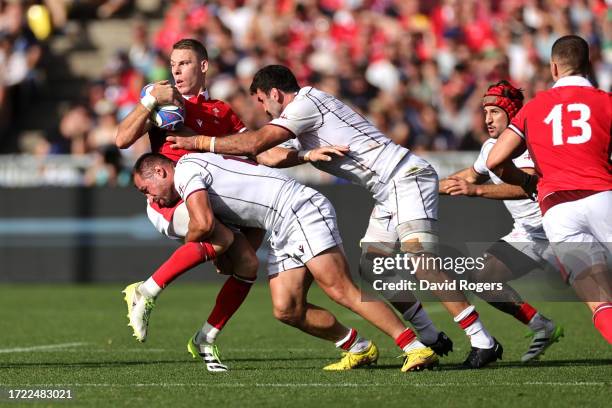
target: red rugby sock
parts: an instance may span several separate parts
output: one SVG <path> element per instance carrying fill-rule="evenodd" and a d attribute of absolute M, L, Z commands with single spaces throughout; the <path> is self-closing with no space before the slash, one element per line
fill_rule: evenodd
<path fill-rule="evenodd" d="M 517 311 L 514 317 L 518 320 L 525 324 L 528 324 L 535 315 L 537 312 L 537 310 L 527 303 L 523 303 Z"/>
<path fill-rule="evenodd" d="M 396 345 L 403 350 L 403 349 L 414 341 L 416 340 L 416 336 L 414 332 L 410 328 L 406 328 L 406 330 L 401 333 L 395 340 Z"/>
<path fill-rule="evenodd" d="M 157 283 L 160 288 L 163 288 L 183 273 L 199 264 L 215 258 L 216 254 L 212 244 L 205 242 L 189 242 L 178 248 L 170 257 L 152 276 L 153 280 Z"/>
<path fill-rule="evenodd" d="M 227 322 L 238 309 L 246 298 L 254 282 L 232 276 L 228 278 L 218 294 L 215 305 L 207 321 L 212 326 L 220 330 L 222 329 Z"/>
<path fill-rule="evenodd" d="M 599 306 L 596 309 L 593 313 L 593 321 L 596 328 L 607 341 L 612 345 L 612 303 L 604 303 Z"/>

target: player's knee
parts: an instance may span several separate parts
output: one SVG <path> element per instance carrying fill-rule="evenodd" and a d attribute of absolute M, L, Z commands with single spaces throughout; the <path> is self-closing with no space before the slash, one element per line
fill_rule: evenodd
<path fill-rule="evenodd" d="M 402 252 L 410 253 L 414 255 L 421 254 L 437 254 L 439 241 L 437 221 L 432 219 L 422 219 L 409 221 L 402 223 L 396 227 L 396 231 L 399 237 Z"/>
<path fill-rule="evenodd" d="M 300 327 L 303 321 L 304 315 L 303 309 L 296 305 L 292 304 L 290 305 L 274 305 L 273 313 L 275 318 L 285 324 L 296 327 Z"/>

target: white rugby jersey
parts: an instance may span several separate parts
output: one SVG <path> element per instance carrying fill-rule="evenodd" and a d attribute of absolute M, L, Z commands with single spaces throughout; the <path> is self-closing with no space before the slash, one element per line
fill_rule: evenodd
<path fill-rule="evenodd" d="M 347 155 L 328 162 L 319 161 L 311 164 L 323 171 L 363 186 L 372 192 L 377 192 L 383 187 L 400 161 L 409 154 L 409 163 L 423 168 L 429 165 L 426 161 L 413 154 L 407 149 L 396 144 L 362 116 L 333 96 L 312 87 L 305 87 L 300 89 L 293 101 L 286 106 L 279 118 L 274 119 L 269 123 L 285 128 L 296 136 L 302 149 L 307 150 L 323 146 L 336 145 L 347 145 L 350 149 Z"/>
<path fill-rule="evenodd" d="M 239 226 L 254 227 L 272 231 L 276 230 L 284 218 L 291 213 L 292 198 L 297 196 L 305 187 L 293 179 L 273 169 L 236 156 L 225 156 L 209 153 L 192 153 L 183 156 L 177 163 L 175 168 L 174 185 L 180 196 L 185 201 L 191 193 L 201 190 L 207 190 L 213 211 L 222 222 Z"/>
<path fill-rule="evenodd" d="M 514 219 L 514 228 L 523 230 L 536 239 L 547 239 L 543 229 L 541 212 L 538 203 L 529 199 L 522 199 L 520 200 L 503 200 L 504 204 Z M 503 184 L 504 182 L 494 173 L 489 170 L 486 166 L 487 159 L 497 139 L 490 138 L 483 144 L 478 157 L 474 163 L 473 168 L 479 174 L 488 176 L 494 184 Z M 512 161 L 517 168 L 534 168 L 534 164 L 527 150 Z"/>

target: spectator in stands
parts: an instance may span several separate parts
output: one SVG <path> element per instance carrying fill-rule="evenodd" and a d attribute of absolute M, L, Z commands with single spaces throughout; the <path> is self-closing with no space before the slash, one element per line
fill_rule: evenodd
<path fill-rule="evenodd" d="M 113 144 L 107 144 L 97 148 L 94 153 L 94 164 L 86 172 L 84 176 L 84 182 L 86 186 L 109 186 L 113 187 L 120 186 L 124 187 L 130 184 L 131 178 L 130 171 L 123 166 L 122 156 L 118 148 Z"/>
<path fill-rule="evenodd" d="M 523 89 L 528 100 L 538 91 L 549 88 L 548 54 L 551 42 L 560 36 L 572 32 L 582 35 L 590 44 L 594 80 L 606 91 L 612 86 L 612 27 L 610 23 L 609 0 L 575 0 L 559 1 L 393 0 L 358 1 L 336 0 L 301 1 L 229 0 L 217 1 L 174 0 L 163 3 L 162 25 L 156 30 L 137 11 L 127 23 L 133 25 L 131 43 L 115 53 L 103 75 L 87 87 L 83 104 L 70 109 L 59 119 L 59 131 L 46 130 L 50 153 L 96 154 L 118 121 L 137 103 L 140 90 L 144 84 L 170 78 L 167 57 L 172 44 L 180 38 L 192 37 L 203 41 L 210 52 L 211 96 L 228 100 L 248 128 L 258 128 L 268 121 L 247 93 L 253 74 L 259 67 L 280 62 L 290 67 L 302 83 L 311 83 L 347 101 L 402 145 L 420 150 L 478 149 L 483 135 L 480 116 L 471 114 L 473 101 L 482 97 L 482 85 L 506 77 Z M 7 131 L 16 127 L 13 114 L 20 111 L 38 77 L 37 72 L 44 48 L 28 27 L 24 12 L 30 4 L 43 5 L 49 10 L 53 23 L 60 31 L 66 20 L 95 16 L 97 8 L 104 17 L 129 13 L 138 7 L 138 2 L 122 0 L 93 0 L 72 3 L 68 8 L 62 0 L 40 0 L 16 1 L 0 0 L 0 151 L 17 151 L 17 137 Z M 128 161 L 148 149 L 146 142 L 141 142 L 123 154 Z"/>

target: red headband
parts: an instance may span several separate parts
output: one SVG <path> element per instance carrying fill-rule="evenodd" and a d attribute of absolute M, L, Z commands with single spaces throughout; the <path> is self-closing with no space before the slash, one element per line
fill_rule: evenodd
<path fill-rule="evenodd" d="M 490 87 L 489 87 L 483 98 L 483 106 L 497 106 L 503 109 L 508 116 L 509 121 L 516 115 L 523 105 L 523 96 L 521 90 L 508 83 L 499 83 Z"/>

